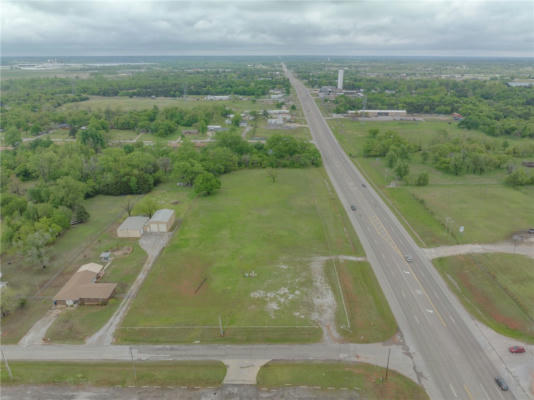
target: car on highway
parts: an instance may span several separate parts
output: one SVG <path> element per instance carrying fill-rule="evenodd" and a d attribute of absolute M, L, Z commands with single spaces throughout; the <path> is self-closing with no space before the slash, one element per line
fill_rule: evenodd
<path fill-rule="evenodd" d="M 512 353 L 525 353 L 526 350 L 525 349 L 523 346 L 516 346 L 518 345 L 509 347 L 509 352 Z"/>
<path fill-rule="evenodd" d="M 361 186 L 364 188 L 368 187 L 365 185 L 367 184 L 362 183 Z"/>
<path fill-rule="evenodd" d="M 357 209 L 355 205 L 351 205 L 350 207 L 352 211 L 356 211 L 356 209 Z"/>
<path fill-rule="evenodd" d="M 413 258 L 409 255 L 405 255 L 405 260 L 408 262 L 413 262 Z"/>
<path fill-rule="evenodd" d="M 509 389 L 508 385 L 506 383 L 502 377 L 495 377 L 495 381 L 498 386 L 499 386 L 502 391 L 508 391 Z"/>
<path fill-rule="evenodd" d="M 534 228 L 529 228 L 528 231 L 529 234 L 534 234 Z"/>

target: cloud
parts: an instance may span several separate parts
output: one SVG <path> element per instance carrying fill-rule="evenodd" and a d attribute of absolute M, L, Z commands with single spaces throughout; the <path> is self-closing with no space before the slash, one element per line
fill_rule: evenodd
<path fill-rule="evenodd" d="M 230 1 L 177 1 L 75 0 L 67 1 L 45 0 L 36 1 L 20 0 L 14 1 L 4 0 L 2 4 L 2 55 L 171 55 L 222 54 L 337 54 L 356 55 L 360 54 L 425 55 L 507 55 L 534 56 L 534 5 L 532 1 L 437 0 L 387 1 L 383 0 L 343 1 Z"/>

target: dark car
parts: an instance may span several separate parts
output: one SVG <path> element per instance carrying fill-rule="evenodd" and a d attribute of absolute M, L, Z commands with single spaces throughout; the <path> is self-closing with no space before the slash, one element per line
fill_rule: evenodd
<path fill-rule="evenodd" d="M 525 353 L 525 348 L 521 346 L 510 346 L 509 349 L 510 353 Z"/>
<path fill-rule="evenodd" d="M 496 384 L 499 386 L 502 391 L 507 391 L 509 390 L 508 386 L 502 377 L 496 377 L 495 380 Z"/>
<path fill-rule="evenodd" d="M 528 231 L 529 234 L 534 234 L 534 228 L 529 228 Z"/>
<path fill-rule="evenodd" d="M 351 205 L 350 207 L 352 211 L 356 211 L 356 206 L 355 205 Z"/>
<path fill-rule="evenodd" d="M 364 188 L 368 187 L 365 185 L 367 184 L 362 183 L 361 186 Z"/>

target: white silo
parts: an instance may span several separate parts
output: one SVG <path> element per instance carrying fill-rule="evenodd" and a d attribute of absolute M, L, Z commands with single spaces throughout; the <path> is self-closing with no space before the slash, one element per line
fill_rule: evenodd
<path fill-rule="evenodd" d="M 343 89 L 343 83 L 344 71 L 345 70 L 341 69 L 339 70 L 338 71 L 338 77 L 337 88 L 341 90 Z"/>

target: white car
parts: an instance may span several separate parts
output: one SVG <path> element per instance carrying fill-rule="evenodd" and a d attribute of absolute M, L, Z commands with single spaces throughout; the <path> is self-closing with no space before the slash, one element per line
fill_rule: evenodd
<path fill-rule="evenodd" d="M 406 261 L 411 263 L 413 260 L 413 258 L 409 255 L 405 255 L 405 259 Z"/>

